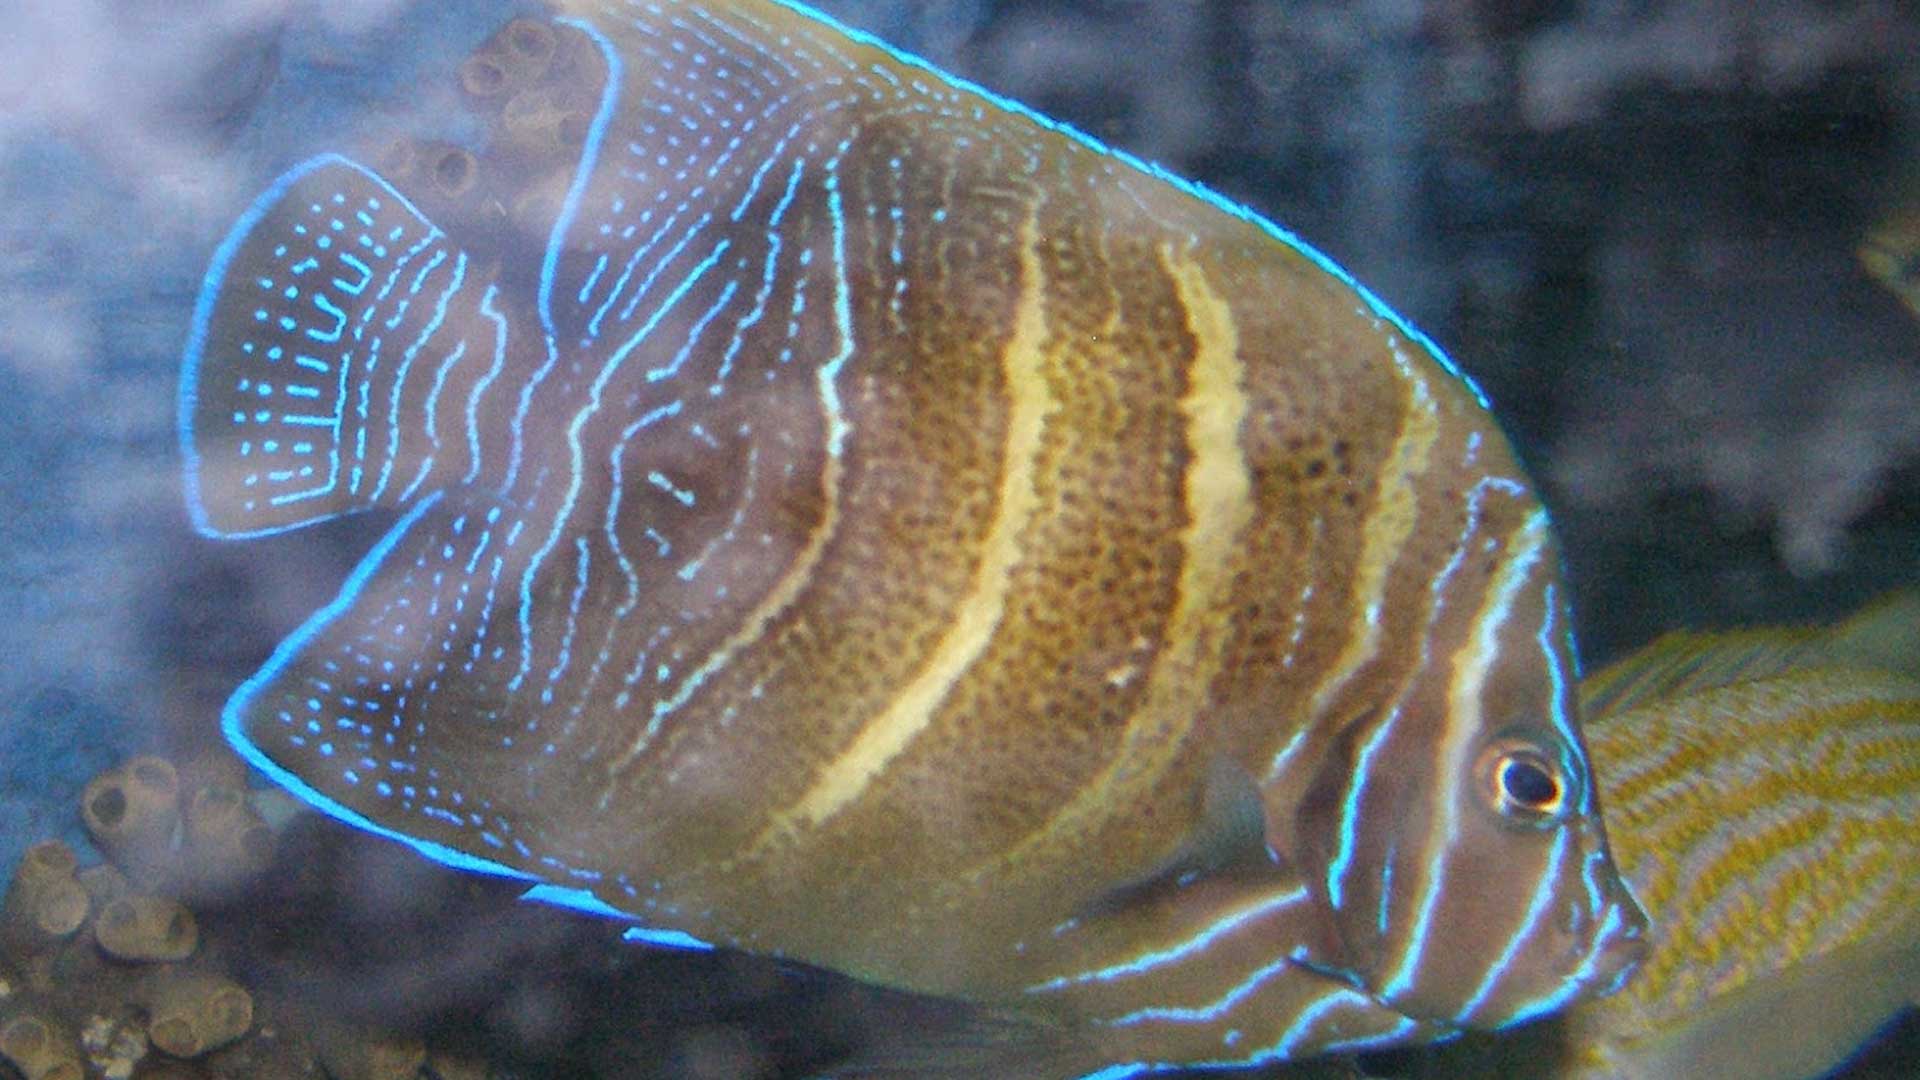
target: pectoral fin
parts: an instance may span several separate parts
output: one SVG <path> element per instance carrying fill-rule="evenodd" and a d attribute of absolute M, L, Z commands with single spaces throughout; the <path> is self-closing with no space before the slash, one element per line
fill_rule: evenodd
<path fill-rule="evenodd" d="M 1277 857 L 1267 848 L 1265 807 L 1252 776 L 1235 762 L 1223 757 L 1215 759 L 1208 768 L 1199 794 L 1200 812 L 1190 833 L 1170 854 L 1143 874 L 1122 883 L 1098 896 L 1081 913 L 1083 918 L 1119 911 L 1163 891 L 1178 889 L 1206 876 L 1241 871 L 1256 875 L 1277 864 Z"/>
<path fill-rule="evenodd" d="M 1078 917 L 1059 927 L 1045 941 L 1025 943 L 1035 976 L 1025 995 L 1035 1007 L 1091 1030 L 1106 1059 L 1243 1065 L 1345 1046 L 1397 1041 L 1421 1032 L 1423 1026 L 1377 1002 L 1339 965 L 1338 936 L 1324 906 L 1302 878 L 1267 848 L 1264 804 L 1250 774 L 1224 758 L 1207 769 L 1199 794 L 1200 811 L 1190 835 L 1151 871 L 1104 893 Z"/>

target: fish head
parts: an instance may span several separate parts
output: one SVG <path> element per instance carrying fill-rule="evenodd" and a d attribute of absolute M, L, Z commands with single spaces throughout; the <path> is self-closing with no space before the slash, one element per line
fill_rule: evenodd
<path fill-rule="evenodd" d="M 1331 912 L 1338 943 L 1328 965 L 1404 1016 L 1463 1027 L 1496 1028 L 1517 1023 L 1621 986 L 1645 953 L 1646 918 L 1618 875 L 1601 818 L 1590 761 L 1578 726 L 1573 647 L 1547 538 L 1525 539 L 1524 530 L 1493 551 L 1482 595 L 1440 596 L 1422 669 L 1393 697 L 1347 731 L 1302 808 L 1305 833 L 1321 838 L 1313 882 Z"/>

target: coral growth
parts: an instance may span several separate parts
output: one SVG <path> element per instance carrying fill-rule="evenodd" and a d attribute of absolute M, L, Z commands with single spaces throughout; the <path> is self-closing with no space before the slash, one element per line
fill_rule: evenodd
<path fill-rule="evenodd" d="M 380 1034 L 312 1015 L 294 1003 L 260 996 L 234 976 L 245 963 L 245 949 L 230 921 L 208 923 L 196 917 L 192 904 L 240 906 L 272 862 L 278 836 L 261 803 L 283 822 L 272 793 L 250 794 L 242 785 L 243 772 L 232 759 L 177 765 L 160 757 L 136 757 L 97 775 L 86 787 L 78 810 L 91 836 L 110 861 L 85 867 L 67 844 L 49 840 L 30 847 L 0 901 L 0 1059 L 26 1080 L 233 1080 L 303 1076 L 351 1080 L 484 1078 L 485 1066 L 431 1055 L 420 1040 Z"/>

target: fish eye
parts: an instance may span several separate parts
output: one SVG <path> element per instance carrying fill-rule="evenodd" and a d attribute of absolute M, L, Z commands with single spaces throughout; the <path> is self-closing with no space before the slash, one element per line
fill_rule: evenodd
<path fill-rule="evenodd" d="M 1476 774 L 1486 802 L 1504 818 L 1520 824 L 1545 826 L 1557 823 L 1573 804 L 1573 781 L 1568 773 L 1565 756 L 1554 752 L 1533 739 L 1514 737 L 1494 739 L 1483 751 Z"/>

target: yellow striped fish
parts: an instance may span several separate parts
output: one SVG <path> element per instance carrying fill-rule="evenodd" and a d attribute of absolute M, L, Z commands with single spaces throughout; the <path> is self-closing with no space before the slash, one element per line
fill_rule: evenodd
<path fill-rule="evenodd" d="M 1889 216 L 1864 237 L 1856 253 L 1862 265 L 1873 278 L 1899 298 L 1916 316 L 1920 316 L 1920 208 L 1908 206 Z"/>
<path fill-rule="evenodd" d="M 1890 1016 L 1920 999 L 1920 638 L 1920 591 L 1896 595 L 1835 627 L 1671 634 L 1590 677 L 1582 686 L 1591 748 L 1623 874 L 1654 920 L 1644 970 L 1618 996 L 1576 1008 L 1542 1038 L 1504 1047 L 1436 1053 L 1422 1075 L 1500 1074 L 1521 1077 L 1640 1080 L 1667 1077 L 1796 1080 L 1829 1071 Z"/>
<path fill-rule="evenodd" d="M 209 537 L 256 537 L 371 508 L 398 518 L 333 601 L 289 637 L 225 708 L 228 737 L 255 764 L 317 807 L 457 866 L 534 880 L 530 895 L 634 919 L 642 940 L 767 952 L 1029 1018 L 1046 1048 L 1028 1073 L 1123 1075 L 1187 1063 L 1245 1064 L 1517 1022 L 1619 983 L 1640 953 L 1643 918 L 1616 881 L 1576 720 L 1570 626 L 1548 520 L 1476 391 L 1433 346 L 1319 254 L 1252 214 L 788 2 L 580 1 L 505 26 L 456 73 L 487 134 L 479 147 L 404 143 L 379 172 L 335 155 L 300 164 L 270 186 L 213 254 L 185 354 L 179 418 L 190 513 Z"/>
<path fill-rule="evenodd" d="M 1583 698 L 1613 701 L 1592 711 L 1591 748 L 1616 829 L 1619 858 L 1635 895 L 1654 917 L 1653 945 L 1643 972 L 1622 994 L 1569 1016 L 1578 1076 L 1794 1079 L 1827 1071 L 1889 1017 L 1920 994 L 1920 595 L 1908 592 L 1828 632 L 1792 631 L 1672 635 L 1591 678 Z"/>

